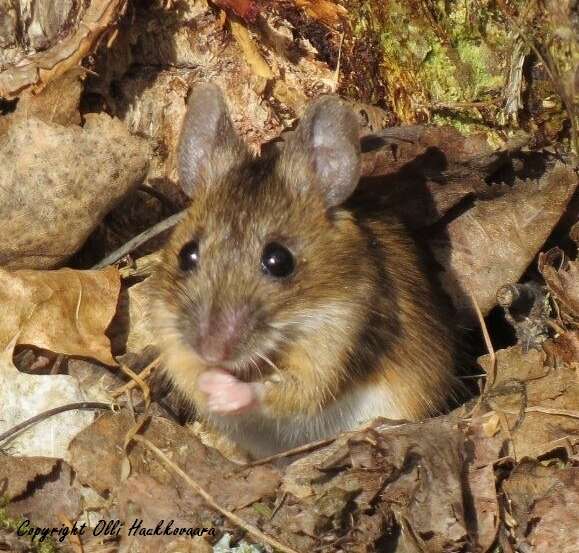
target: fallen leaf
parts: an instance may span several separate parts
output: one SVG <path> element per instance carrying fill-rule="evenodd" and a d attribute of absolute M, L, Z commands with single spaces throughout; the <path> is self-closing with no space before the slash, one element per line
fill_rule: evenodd
<path fill-rule="evenodd" d="M 102 114 L 87 117 L 84 127 L 64 127 L 49 124 L 34 118 L 16 118 L 0 139 L 0 217 L 3 221 L 3 239 L 0 245 L 0 265 L 12 268 L 50 268 L 62 263 L 76 252 L 112 207 L 143 179 L 147 166 L 148 147 L 144 140 L 130 135 L 123 123 Z"/>
<path fill-rule="evenodd" d="M 38 478 L 45 478 L 55 470 L 58 460 L 53 458 L 37 457 L 33 458 L 9 456 L 5 454 L 0 465 L 0 495 L 4 500 L 9 501 L 16 497 L 24 494 L 31 482 Z"/>
<path fill-rule="evenodd" d="M 579 468 L 573 467 L 543 466 L 534 460 L 526 460 L 518 465 L 504 483 L 503 488 L 508 499 L 508 506 L 517 523 L 513 530 L 517 541 L 517 550 L 535 553 L 550 551 L 561 553 L 575 553 L 579 540 L 579 526 L 577 522 L 577 514 L 579 507 Z"/>
<path fill-rule="evenodd" d="M 575 171 L 558 162 L 538 181 L 519 182 L 499 197 L 487 200 L 478 200 L 474 206 L 449 224 L 442 235 L 431 241 L 435 256 L 445 270 L 441 278 L 443 286 L 465 318 L 472 318 L 474 311 L 470 294 L 471 292 L 484 316 L 496 305 L 496 292 L 504 284 L 518 281 L 540 249 L 561 217 L 569 200 L 577 187 L 578 181 Z"/>
<path fill-rule="evenodd" d="M 78 271 L 70 269 L 61 269 L 57 271 L 39 271 L 27 270 L 11 271 L 0 268 L 0 302 L 5 314 L 0 320 L 0 348 L 4 349 L 13 339 L 18 344 L 29 345 L 66 355 L 93 358 L 107 365 L 116 365 L 110 350 L 110 343 L 105 332 L 115 314 L 120 287 L 120 278 L 116 268 L 111 267 L 97 271 Z"/>
<path fill-rule="evenodd" d="M 34 513 L 33 525 L 41 527 L 52 527 L 61 528 L 62 524 L 61 516 L 65 516 L 70 520 L 76 520 L 81 512 L 81 493 L 74 484 L 74 475 L 69 465 L 61 460 L 57 460 L 51 472 L 47 474 L 40 474 L 30 482 L 29 488 L 22 494 L 9 503 L 6 509 L 8 515 L 17 518 L 26 518 L 29 513 Z M 44 460 L 34 457 L 29 459 L 19 459 L 32 469 Z M 9 458 L 8 466 L 13 465 L 13 458 Z"/>
<path fill-rule="evenodd" d="M 537 457 L 553 449 L 554 444 L 563 445 L 563 441 L 569 437 L 579 435 L 579 387 L 574 368 L 565 366 L 547 367 L 547 356 L 543 351 L 531 350 L 525 354 L 519 345 L 496 352 L 496 375 L 494 385 L 482 398 L 483 404 L 503 418 L 508 430 L 501 425 L 501 435 L 507 439 L 504 455 L 511 455 L 517 460 L 526 456 Z M 491 363 L 490 356 L 486 355 L 477 360 L 487 372 Z"/>
<path fill-rule="evenodd" d="M 562 252 L 557 247 L 547 252 L 540 254 L 538 265 L 542 275 L 549 289 L 555 297 L 560 303 L 564 311 L 571 317 L 579 318 L 579 262 L 564 260 L 562 266 L 558 268 L 554 267 L 557 260 L 562 258 Z"/>

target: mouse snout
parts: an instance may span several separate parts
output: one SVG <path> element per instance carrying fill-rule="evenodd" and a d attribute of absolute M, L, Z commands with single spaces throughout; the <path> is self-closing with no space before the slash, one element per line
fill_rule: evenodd
<path fill-rule="evenodd" d="M 237 346 L 241 338 L 244 334 L 248 323 L 248 310 L 245 306 L 220 312 L 216 312 L 212 310 L 200 319 L 196 346 L 199 354 L 207 363 L 214 364 L 230 360 L 234 354 Z"/>

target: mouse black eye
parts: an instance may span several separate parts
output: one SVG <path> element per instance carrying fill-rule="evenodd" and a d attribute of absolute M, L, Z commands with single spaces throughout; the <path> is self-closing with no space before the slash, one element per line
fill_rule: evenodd
<path fill-rule="evenodd" d="M 179 253 L 179 265 L 181 270 L 186 271 L 190 271 L 196 268 L 199 261 L 199 247 L 197 241 L 193 240 L 185 244 L 182 248 Z"/>
<path fill-rule="evenodd" d="M 287 277 L 294 271 L 295 263 L 293 255 L 287 248 L 276 242 L 273 242 L 266 245 L 261 258 L 262 270 L 267 274 L 276 278 Z"/>

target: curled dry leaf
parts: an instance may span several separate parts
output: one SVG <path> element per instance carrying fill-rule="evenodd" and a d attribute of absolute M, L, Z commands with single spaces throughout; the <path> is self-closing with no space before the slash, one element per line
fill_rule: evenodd
<path fill-rule="evenodd" d="M 517 282 L 538 252 L 562 215 L 568 202 L 577 187 L 578 179 L 574 170 L 558 162 L 538 181 L 518 182 L 500 197 L 489 200 L 478 200 L 474 207 L 447 225 L 445 235 L 431 240 L 436 258 L 445 269 L 442 278 L 443 285 L 465 317 L 471 318 L 473 311 L 469 294 L 472 293 L 483 314 L 487 314 L 495 306 L 497 290 L 505 283 Z"/>
<path fill-rule="evenodd" d="M 0 43 L 6 48 L 7 59 L 0 58 L 0 97 L 11 98 L 17 96 L 24 88 L 33 87 L 35 91 L 39 91 L 49 82 L 78 64 L 95 49 L 104 33 L 113 26 L 126 7 L 126 0 L 92 0 L 85 2 L 74 1 L 68 2 L 42 2 L 40 8 L 33 11 L 31 25 L 26 29 L 27 33 L 26 40 L 38 51 L 28 55 L 22 56 L 17 47 L 18 39 L 22 31 L 18 23 L 18 18 L 6 18 L 6 25 L 1 28 L 2 35 Z M 24 45 L 19 45 L 22 50 Z"/>
<path fill-rule="evenodd" d="M 0 268 L 0 303 L 4 314 L 0 320 L 0 348 L 6 348 L 13 340 L 16 344 L 29 345 L 67 355 L 93 358 L 107 365 L 116 365 L 111 353 L 109 340 L 105 332 L 115 314 L 120 287 L 120 278 L 117 270 L 113 267 L 97 271 L 77 271 L 69 269 L 54 271 L 35 271 L 29 270 L 11 271 Z"/>
<path fill-rule="evenodd" d="M 89 116 L 84 127 L 62 127 L 31 118 L 14 120 L 7 132 L 0 139 L 0 215 L 3 221 L 3 239 L 0 245 L 0 265 L 12 268 L 47 268 L 57 266 L 76 252 L 110 209 L 143 179 L 147 166 L 148 148 L 144 141 L 130 135 L 122 123 L 105 115 Z"/>
<path fill-rule="evenodd" d="M 548 287 L 559 303 L 562 310 L 569 316 L 579 320 L 579 261 L 565 261 L 563 254 L 557 247 L 548 252 L 540 254 L 539 261 L 539 268 Z M 556 260 L 563 260 L 562 266 L 556 267 Z"/>

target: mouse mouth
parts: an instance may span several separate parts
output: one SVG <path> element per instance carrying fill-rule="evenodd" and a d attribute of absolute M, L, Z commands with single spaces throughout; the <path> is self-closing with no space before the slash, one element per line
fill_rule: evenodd
<path fill-rule="evenodd" d="M 272 359 L 272 353 L 265 353 L 258 352 L 251 354 L 243 355 L 233 359 L 229 359 L 219 362 L 212 363 L 202 362 L 208 370 L 213 369 L 220 369 L 229 373 L 240 381 L 247 382 L 257 382 L 266 379 L 273 373 L 278 371 L 277 367 Z"/>

